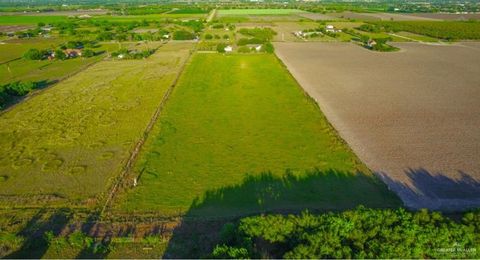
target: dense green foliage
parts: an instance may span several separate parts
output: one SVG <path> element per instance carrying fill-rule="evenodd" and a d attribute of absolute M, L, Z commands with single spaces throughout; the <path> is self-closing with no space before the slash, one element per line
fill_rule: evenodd
<path fill-rule="evenodd" d="M 196 35 L 194 33 L 184 30 L 178 30 L 173 33 L 173 40 L 191 40 L 195 39 Z"/>
<path fill-rule="evenodd" d="M 448 40 L 475 39 L 480 39 L 480 22 L 471 21 L 467 22 L 455 21 L 402 21 L 398 22 L 386 21 L 380 21 L 376 22 L 370 22 L 378 28 L 367 27 L 365 26 L 361 29 L 369 29 L 369 31 L 386 31 L 391 32 L 405 31 L 418 34 L 421 34 L 437 38 Z"/>
<path fill-rule="evenodd" d="M 277 33 L 273 30 L 270 28 L 250 28 L 252 29 L 247 28 L 243 28 L 238 31 L 238 32 L 243 35 L 259 39 L 265 42 L 270 41 L 273 39 L 273 38 Z"/>
<path fill-rule="evenodd" d="M 29 49 L 28 51 L 23 54 L 23 58 L 30 60 L 40 60 L 44 58 L 43 52 L 37 49 Z"/>
<path fill-rule="evenodd" d="M 46 82 L 15 82 L 1 86 L 0 87 L 0 109 L 1 109 L 7 104 L 13 100 L 17 97 L 25 96 L 26 95 L 33 90 L 37 88 L 42 87 L 46 85 Z"/>
<path fill-rule="evenodd" d="M 121 49 L 119 50 L 114 52 L 113 51 L 111 55 L 114 57 L 116 57 L 124 59 L 143 59 L 148 57 L 154 53 L 155 53 L 156 50 L 154 49 L 142 50 L 144 51 L 135 50 Z"/>
<path fill-rule="evenodd" d="M 361 207 L 357 209 L 340 213 L 333 213 L 314 215 L 307 212 L 300 215 L 270 215 L 242 218 L 237 225 L 227 224 L 222 231 L 222 242 L 212 251 L 212 257 L 223 258 L 231 258 L 246 257 L 245 252 L 248 252 L 248 257 L 260 258 L 300 258 L 305 259 L 314 258 L 480 258 L 479 246 L 480 238 L 480 212 L 465 214 L 461 222 L 455 222 L 439 213 L 424 210 L 414 213 L 409 212 L 403 209 L 393 210 L 377 210 Z"/>

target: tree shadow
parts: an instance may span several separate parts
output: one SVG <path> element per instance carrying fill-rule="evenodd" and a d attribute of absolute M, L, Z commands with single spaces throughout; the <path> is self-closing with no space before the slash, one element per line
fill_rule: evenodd
<path fill-rule="evenodd" d="M 13 258 L 28 259 L 38 259 L 44 256 L 49 247 L 49 242 L 45 236 L 45 232 L 51 232 L 54 237 L 58 237 L 63 229 L 65 228 L 72 216 L 71 210 L 67 208 L 63 208 L 57 210 L 51 214 L 46 210 L 41 210 L 32 217 L 22 230 L 17 233 L 17 236 L 25 237 L 26 239 L 20 248 L 16 251 L 6 256 L 7 259 Z"/>
<path fill-rule="evenodd" d="M 405 173 L 408 178 L 406 183 L 392 178 L 386 173 L 382 172 L 376 173 L 402 200 L 407 207 L 414 209 L 426 208 L 432 210 L 438 210 L 448 212 L 464 211 L 468 209 L 480 207 L 480 182 L 472 178 L 471 175 L 462 171 L 458 171 L 460 177 L 456 179 L 447 176 L 440 172 L 432 173 L 423 168 L 419 168 L 415 169 L 409 168 Z"/>
<path fill-rule="evenodd" d="M 8 84 L 1 86 L 0 87 L 0 114 L 10 109 L 24 100 L 37 94 L 43 89 L 47 88 L 52 85 L 58 83 L 58 80 L 43 80 L 39 81 L 33 82 L 34 86 L 30 93 L 27 94 L 22 96 L 12 94 L 5 90 Z M 17 82 L 11 82 L 14 83 L 19 83 Z"/>
<path fill-rule="evenodd" d="M 360 172 L 352 173 L 333 170 L 322 171 L 318 170 L 309 171 L 304 174 L 296 175 L 287 170 L 285 174 L 280 176 L 267 172 L 255 175 L 247 175 L 240 184 L 208 191 L 202 196 L 194 200 L 181 222 L 174 230 L 163 258 L 196 258 L 206 256 L 218 241 L 221 229 L 225 223 L 247 215 L 270 213 L 279 213 L 283 214 L 296 213 L 306 210 L 313 212 L 340 211 L 355 208 L 360 205 L 373 208 L 395 208 L 401 205 L 400 201 L 376 176 L 365 174 Z"/>

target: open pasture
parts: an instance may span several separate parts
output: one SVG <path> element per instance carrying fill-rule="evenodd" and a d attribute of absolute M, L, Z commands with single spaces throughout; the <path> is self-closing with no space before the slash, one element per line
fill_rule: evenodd
<path fill-rule="evenodd" d="M 392 43 L 402 51 L 387 53 L 372 52 L 349 43 L 324 44 L 318 43 L 275 43 L 276 52 L 305 90 L 316 99 L 329 120 L 363 161 L 383 179 L 403 200 L 408 207 L 450 210 L 463 210 L 467 208 L 480 206 L 480 145 L 480 64 L 480 44 L 472 42 L 447 45 L 432 45 L 413 43 Z"/>
<path fill-rule="evenodd" d="M 0 25 L 36 25 L 40 22 L 47 23 L 52 23 L 64 21 L 71 19 L 66 16 L 38 16 L 16 15 L 3 15 L 5 16 L 0 16 Z"/>
<path fill-rule="evenodd" d="M 49 48 L 54 49 L 61 43 L 66 41 L 65 39 L 57 38 L 32 38 L 28 39 L 15 39 L 5 40 L 0 46 L 0 64 L 14 59 L 19 58 L 28 50 L 32 48 L 43 49 Z"/>
<path fill-rule="evenodd" d="M 136 174 L 140 175 L 139 184 L 117 198 L 114 211 L 158 214 L 166 216 L 177 215 L 216 217 L 221 216 L 231 216 L 268 211 L 293 211 L 308 208 L 313 210 L 342 209 L 362 204 L 374 207 L 396 206 L 398 201 L 381 183 L 368 172 L 330 126 L 316 105 L 303 92 L 275 56 L 267 54 L 237 55 L 205 54 L 196 54 L 180 79 L 143 149 L 135 168 Z"/>
<path fill-rule="evenodd" d="M 46 202 L 50 205 L 87 205 L 108 189 L 111 179 L 117 175 L 128 157 L 130 151 L 142 135 L 156 108 L 179 71 L 181 65 L 188 55 L 192 45 L 188 43 L 170 43 L 161 47 L 155 54 L 144 60 L 103 61 L 21 103 L 0 115 L 0 205 L 32 205 L 39 206 Z"/>

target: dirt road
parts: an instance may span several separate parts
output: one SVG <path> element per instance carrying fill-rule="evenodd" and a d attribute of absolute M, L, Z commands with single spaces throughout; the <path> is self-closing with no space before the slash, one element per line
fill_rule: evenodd
<path fill-rule="evenodd" d="M 361 159 L 397 193 L 408 207 L 448 210 L 458 210 L 480 206 L 480 43 L 471 43 L 437 46 L 414 43 L 398 43 L 401 52 L 387 53 L 373 52 L 348 43 L 275 43 L 276 52 L 306 91 L 316 100 L 330 121 Z"/>

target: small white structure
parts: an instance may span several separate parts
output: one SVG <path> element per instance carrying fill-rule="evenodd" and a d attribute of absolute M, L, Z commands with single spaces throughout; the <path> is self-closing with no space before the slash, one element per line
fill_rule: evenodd
<path fill-rule="evenodd" d="M 232 52 L 233 50 L 232 46 L 226 46 L 224 49 L 225 52 Z"/>
<path fill-rule="evenodd" d="M 341 32 L 341 30 L 335 29 L 336 28 L 332 25 L 326 25 L 325 30 L 327 32 L 333 32 L 331 33 Z"/>
<path fill-rule="evenodd" d="M 124 54 L 120 54 L 117 56 L 119 59 L 122 59 L 126 56 Z"/>
<path fill-rule="evenodd" d="M 262 50 L 262 45 L 259 45 L 255 47 L 255 50 L 258 52 Z"/>

